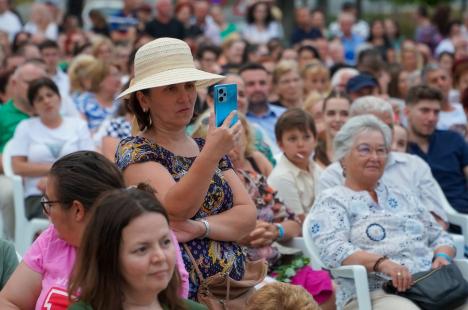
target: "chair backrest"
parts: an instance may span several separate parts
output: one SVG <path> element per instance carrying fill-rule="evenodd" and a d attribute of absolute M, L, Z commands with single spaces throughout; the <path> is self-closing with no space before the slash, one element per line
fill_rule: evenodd
<path fill-rule="evenodd" d="M 304 240 L 310 255 L 312 267 L 316 269 L 321 269 L 325 268 L 325 266 L 321 260 L 319 254 L 319 252 L 312 239 L 310 231 L 310 223 L 311 217 L 310 212 L 306 217 L 303 224 L 302 233 Z"/>
<path fill-rule="evenodd" d="M 9 177 L 15 175 L 12 167 L 11 154 L 11 140 L 7 142 L 4 148 L 2 155 L 2 159 L 4 174 Z"/>

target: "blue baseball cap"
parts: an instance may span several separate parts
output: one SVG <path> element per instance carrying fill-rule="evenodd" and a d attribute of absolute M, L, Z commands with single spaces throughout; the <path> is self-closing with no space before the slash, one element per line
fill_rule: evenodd
<path fill-rule="evenodd" d="M 347 82 L 346 86 L 346 90 L 347 94 L 356 92 L 366 87 L 378 87 L 378 81 L 372 76 L 368 74 L 362 74 L 362 73 L 352 78 Z"/>

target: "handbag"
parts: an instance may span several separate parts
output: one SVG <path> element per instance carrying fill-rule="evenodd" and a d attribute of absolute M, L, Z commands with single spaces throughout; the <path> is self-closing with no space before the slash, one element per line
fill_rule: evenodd
<path fill-rule="evenodd" d="M 409 289 L 404 292 L 398 292 L 391 280 L 383 284 L 383 289 L 386 293 L 393 294 L 410 299 L 420 307 L 426 310 L 449 310 L 454 309 L 464 304 L 468 296 L 468 283 L 463 277 L 456 264 L 452 263 L 426 272 L 420 272 L 413 275 L 413 284 Z"/>
<path fill-rule="evenodd" d="M 246 306 L 248 298 L 255 292 L 255 286 L 264 280 L 267 273 L 268 267 L 267 262 L 263 260 L 252 261 L 246 260 L 244 274 L 242 280 L 234 280 L 229 275 L 230 271 L 226 272 L 220 272 L 205 279 L 200 270 L 187 245 L 183 244 L 184 249 L 186 250 L 198 276 L 200 283 L 197 295 L 198 302 L 204 304 L 210 310 L 244 310 Z"/>

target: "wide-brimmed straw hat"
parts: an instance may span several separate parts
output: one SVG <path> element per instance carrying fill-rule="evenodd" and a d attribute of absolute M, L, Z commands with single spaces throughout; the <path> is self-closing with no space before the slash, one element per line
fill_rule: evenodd
<path fill-rule="evenodd" d="M 140 90 L 180 83 L 189 82 L 196 82 L 196 87 L 205 87 L 222 80 L 224 76 L 210 73 L 196 69 L 194 63 L 192 55 L 188 44 L 181 40 L 173 38 L 159 38 L 148 43 L 139 48 L 135 56 L 134 67 L 135 69 L 134 84 L 120 94 L 118 98 Z"/>

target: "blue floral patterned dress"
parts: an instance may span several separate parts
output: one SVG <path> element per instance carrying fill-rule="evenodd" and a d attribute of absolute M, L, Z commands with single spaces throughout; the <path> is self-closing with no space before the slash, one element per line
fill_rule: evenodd
<path fill-rule="evenodd" d="M 185 157 L 177 155 L 143 137 L 127 137 L 120 142 L 116 154 L 116 162 L 119 169 L 123 170 L 131 164 L 153 161 L 165 166 L 177 183 L 188 171 L 197 157 Z M 230 272 L 230 276 L 237 281 L 243 277 L 245 257 L 240 246 L 233 242 L 217 241 L 205 238 L 192 240 L 187 244 L 205 279 L 219 272 Z M 232 169 L 232 165 L 228 157 L 224 157 L 220 161 L 211 182 L 203 204 L 197 213 L 192 219 L 197 219 L 221 213 L 233 207 L 233 194 L 229 185 L 222 175 L 222 171 Z M 196 300 L 199 284 L 199 280 L 185 249 L 181 246 L 182 255 L 186 269 L 189 273 L 190 286 L 189 291 L 189 299 Z M 201 150 L 204 144 L 204 139 L 194 139 Z"/>

